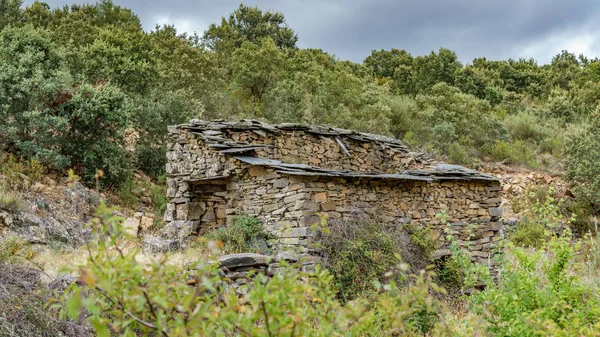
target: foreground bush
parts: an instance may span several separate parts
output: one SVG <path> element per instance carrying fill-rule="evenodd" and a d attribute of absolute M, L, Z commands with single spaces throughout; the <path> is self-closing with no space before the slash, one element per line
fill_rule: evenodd
<path fill-rule="evenodd" d="M 82 286 L 72 285 L 65 299 L 66 312 L 72 317 L 77 317 L 85 311 L 89 314 L 88 320 L 99 336 L 119 335 L 208 336 L 387 336 L 392 335 L 421 336 L 425 333 L 448 334 L 448 328 L 439 323 L 446 307 L 433 295 L 444 291 L 432 283 L 426 272 L 413 276 L 406 287 L 400 288 L 393 281 L 375 284 L 375 289 L 381 294 L 370 301 L 359 299 L 344 305 L 338 301 L 332 288 L 332 275 L 319 268 L 309 274 L 289 266 L 271 278 L 258 274 L 251 285 L 242 286 L 241 295 L 226 287 L 225 280 L 220 277 L 217 266 L 204 257 L 187 267 L 168 263 L 167 258 L 160 258 L 149 266 L 143 265 L 136 260 L 137 251 L 126 251 L 122 248 L 125 241 L 121 234 L 121 219 L 112 215 L 111 209 L 101 206 L 92 224 L 101 234 L 101 240 L 90 251 L 89 262 L 78 270 Z M 393 271 L 399 280 L 406 280 L 407 266 L 400 264 Z"/>
<path fill-rule="evenodd" d="M 600 336 L 600 300 L 597 289 L 587 287 L 578 276 L 573 275 L 569 267 L 573 262 L 574 247 L 567 237 L 552 237 L 545 248 L 541 250 L 528 250 L 516 247 L 510 247 L 510 256 L 502 262 L 499 285 L 488 284 L 488 289 L 470 298 L 472 310 L 490 323 L 488 330 L 493 336 Z"/>

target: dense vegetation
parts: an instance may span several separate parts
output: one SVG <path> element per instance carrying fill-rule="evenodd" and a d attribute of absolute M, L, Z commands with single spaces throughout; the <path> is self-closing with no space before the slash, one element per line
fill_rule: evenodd
<path fill-rule="evenodd" d="M 146 33 L 136 14 L 109 1 L 53 9 L 44 3 L 36 2 L 24 8 L 20 0 L 2 0 L 0 20 L 0 136 L 5 149 L 59 169 L 71 167 L 90 182 L 99 168 L 105 171 L 104 184 L 115 186 L 125 182 L 136 167 L 158 176 L 164 168 L 164 140 L 167 125 L 184 122 L 193 116 L 203 118 L 257 118 L 273 122 L 323 123 L 396 136 L 410 145 L 458 163 L 476 165 L 486 159 L 554 170 L 567 169 L 567 177 L 581 184 L 577 192 L 588 207 L 598 205 L 597 174 L 589 164 L 598 160 L 597 108 L 600 97 L 600 61 L 564 51 L 554 57 L 550 64 L 540 66 L 532 59 L 497 61 L 480 58 L 463 65 L 453 51 L 442 48 L 427 55 L 414 56 L 404 50 L 375 50 L 361 64 L 337 59 L 323 50 L 297 48 L 298 35 L 287 25 L 283 15 L 241 5 L 219 23 L 211 25 L 203 35 L 179 34 L 173 26 L 158 26 Z"/>
<path fill-rule="evenodd" d="M 120 203 L 137 206 L 137 189 L 151 188 L 131 179 L 135 169 L 159 179 L 164 170 L 166 127 L 193 118 L 255 118 L 271 122 L 320 123 L 396 136 L 412 147 L 456 163 L 476 166 L 491 160 L 566 173 L 577 199 L 566 203 L 555 200 L 552 190 L 532 189 L 512 204 L 524 214 L 498 260 L 499 274 L 494 282 L 485 268 L 472 265 L 466 252 L 453 245 L 451 258 L 430 268 L 424 265 L 432 248 L 425 228 L 407 228 L 405 233 L 388 233 L 374 222 L 329 224 L 323 248 L 334 256 L 323 263 L 328 269 L 306 274 L 293 266 L 270 279 L 259 275 L 241 298 L 232 291 L 224 295 L 217 267 L 204 255 L 188 266 L 161 259 L 144 264 L 136 258 L 138 251 L 120 232 L 121 219 L 103 205 L 91 224 L 100 240 L 89 242 L 87 263 L 70 271 L 80 279 L 53 286 L 42 283 L 40 267 L 31 261 L 36 252 L 18 238 L 4 238 L 0 243 L 0 336 L 85 336 L 93 328 L 98 336 L 118 335 L 183 336 L 199 335 L 296 336 L 415 336 L 434 335 L 463 336 L 600 335 L 600 247 L 599 237 L 586 236 L 580 241 L 572 238 L 569 226 L 583 216 L 600 213 L 600 65 L 600 61 L 562 51 L 549 64 L 539 65 L 533 60 L 492 61 L 482 57 L 463 65 L 453 51 L 444 48 L 419 57 L 397 49 L 373 51 L 361 64 L 340 60 L 322 50 L 297 48 L 298 37 L 280 14 L 242 5 L 201 35 L 180 34 L 170 25 L 144 31 L 136 14 L 109 1 L 53 9 L 38 1 L 24 8 L 21 0 L 0 0 L 0 172 L 4 179 L 0 191 L 0 210 L 19 211 L 23 206 L 14 191 L 23 181 L 38 182 L 46 170 L 63 171 L 72 167 L 90 186 L 98 182 L 113 190 Z M 232 226 L 210 233 L 207 238 L 221 241 L 226 251 L 261 250 L 268 239 L 256 218 L 237 218 Z M 164 190 L 157 187 L 150 192 L 158 216 L 164 211 Z M 487 289 L 465 298 L 465 291 L 484 282 Z M 204 254 L 219 251 L 212 240 Z M 403 245 L 402 235 L 408 235 L 412 246 Z M 409 252 L 421 254 L 412 262 Z M 577 220 L 569 215 L 577 210 Z"/>

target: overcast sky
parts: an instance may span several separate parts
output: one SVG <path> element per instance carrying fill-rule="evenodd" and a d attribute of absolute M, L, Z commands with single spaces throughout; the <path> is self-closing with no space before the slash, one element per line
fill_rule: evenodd
<path fill-rule="evenodd" d="M 304 48 L 320 48 L 335 55 L 339 58 L 360 62 L 374 49 L 404 49 L 415 55 L 425 54 L 443 47 L 454 50 L 464 63 L 470 63 L 473 58 L 485 56 L 489 59 L 524 58 L 534 57 L 539 63 L 548 63 L 552 57 L 563 49 L 591 57 L 600 56 L 600 0 L 391 0 L 255 0 L 243 2 L 247 5 L 255 5 L 262 9 L 279 11 L 284 14 L 290 27 L 299 34 L 298 46 Z M 173 24 L 181 31 L 202 33 L 212 23 L 220 22 L 221 18 L 236 9 L 241 1 L 175 0 L 113 0 L 116 4 L 132 8 L 148 31 L 158 24 Z M 45 0 L 53 7 L 75 2 L 81 3 L 90 1 L 54 0 Z"/>

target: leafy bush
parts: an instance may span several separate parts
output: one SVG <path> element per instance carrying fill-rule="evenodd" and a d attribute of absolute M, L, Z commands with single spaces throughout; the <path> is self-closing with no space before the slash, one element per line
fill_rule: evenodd
<path fill-rule="evenodd" d="M 333 274 L 334 282 L 339 297 L 345 301 L 351 300 L 361 295 L 365 295 L 376 290 L 373 281 L 377 280 L 381 281 L 385 279 L 384 275 L 400 262 L 401 245 L 397 236 L 389 229 L 366 217 L 359 217 L 352 221 L 328 221 L 326 229 L 328 233 L 324 236 L 321 242 L 326 259 L 324 265 Z"/>
<path fill-rule="evenodd" d="M 136 258 L 137 251 L 127 251 L 122 249 L 121 223 L 123 219 L 113 216 L 113 212 L 102 205 L 91 223 L 102 239 L 90 247 L 88 262 L 77 269 L 81 286 L 73 283 L 62 299 L 62 305 L 52 304 L 52 308 L 61 307 L 64 313 L 73 318 L 78 317 L 85 311 L 89 322 L 98 336 L 119 335 L 147 335 L 190 336 L 200 335 L 221 336 L 242 335 L 251 336 L 313 336 L 325 334 L 333 336 L 353 335 L 358 336 L 385 336 L 392 335 L 415 336 L 447 334 L 449 328 L 440 321 L 447 311 L 446 306 L 436 298 L 444 291 L 433 283 L 427 273 L 415 274 L 405 287 L 400 289 L 394 281 L 378 283 L 373 287 L 381 294 L 369 300 L 359 299 L 345 305 L 337 301 L 330 285 L 333 277 L 319 267 L 312 273 L 302 272 L 300 267 L 284 265 L 271 279 L 259 273 L 252 280 L 252 284 L 242 285 L 239 290 L 242 296 L 224 286 L 228 280 L 220 277 L 217 264 L 209 263 L 208 256 L 200 256 L 189 267 L 167 262 L 168 257 L 143 265 Z M 397 265 L 389 276 L 393 279 L 407 280 L 407 265 Z M 217 253 L 215 243 L 208 243 L 212 253 Z"/>
<path fill-rule="evenodd" d="M 508 115 L 504 121 L 504 123 L 510 136 L 516 140 L 527 140 L 535 142 L 543 139 L 548 133 L 544 128 L 541 121 L 539 119 L 535 114 L 529 111 L 524 111 L 514 115 Z"/>
<path fill-rule="evenodd" d="M 30 160 L 26 160 L 11 154 L 0 156 L 0 172 L 3 176 L 4 183 L 14 189 L 18 189 L 23 187 L 24 179 L 25 176 L 30 183 L 35 183 L 42 180 L 44 172 L 44 168 L 40 163 L 40 162 L 34 159 Z"/>
<path fill-rule="evenodd" d="M 265 249 L 264 247 L 260 247 L 259 241 L 268 239 L 268 235 L 264 232 L 264 228 L 258 219 L 246 215 L 234 217 L 229 225 L 215 230 L 211 232 L 207 233 L 206 237 L 211 240 L 216 240 L 221 242 L 224 246 L 224 250 L 229 252 L 238 253 L 247 252 L 254 249 L 259 250 Z"/>
<path fill-rule="evenodd" d="M 543 246 L 546 241 L 545 233 L 546 229 L 542 223 L 536 221 L 532 221 L 526 218 L 519 223 L 513 233 L 510 234 L 510 241 L 515 245 L 519 247 L 528 248 L 539 248 Z"/>
<path fill-rule="evenodd" d="M 597 109 L 593 115 L 588 125 L 581 127 L 570 127 L 565 137 L 565 157 L 564 161 L 565 169 L 565 179 L 572 183 L 576 197 L 581 204 L 585 204 L 594 214 L 600 212 L 600 165 L 596 164 L 600 161 L 600 109 Z"/>
<path fill-rule="evenodd" d="M 568 214 L 563 200 L 556 200 L 554 188 L 543 185 L 535 185 L 528 188 L 521 197 L 515 198 L 512 202 L 512 206 L 514 211 L 522 213 L 522 219 L 515 230 L 510 236 L 511 241 L 516 245 L 520 247 L 529 247 L 540 248 L 547 239 L 546 231 L 553 231 L 560 234 L 565 227 L 573 222 L 575 217 L 572 215 Z"/>
<path fill-rule="evenodd" d="M 536 157 L 531 145 L 523 141 L 519 140 L 512 142 L 502 140 L 498 140 L 492 147 L 490 153 L 493 159 L 496 161 L 513 164 L 525 164 L 531 167 L 535 168 L 537 164 L 535 160 Z"/>
<path fill-rule="evenodd" d="M 455 237 L 458 233 L 449 226 L 444 230 L 446 242 L 450 242 L 449 248 L 451 255 L 435 261 L 436 266 L 437 278 L 441 285 L 452 291 L 457 290 L 462 294 L 467 290 L 482 282 L 487 283 L 491 282 L 490 272 L 484 265 L 472 263 L 469 253 L 470 246 L 461 246 Z M 436 214 L 436 218 L 439 219 L 442 224 L 446 224 L 449 217 L 445 210 L 440 213 Z M 477 226 L 469 225 L 465 233 L 470 241 L 474 236 L 474 230 Z"/>
<path fill-rule="evenodd" d="M 460 164 L 469 164 L 473 161 L 471 157 L 467 148 L 466 148 L 458 142 L 454 142 L 449 145 L 448 150 L 448 158 L 450 162 Z"/>
<path fill-rule="evenodd" d="M 489 284 L 487 290 L 474 295 L 470 300 L 472 310 L 489 321 L 488 332 L 494 335 L 507 336 L 532 336 L 542 332 L 554 336 L 598 336 L 600 325 L 600 300 L 594 290 L 585 286 L 578 277 L 568 271 L 575 248 L 567 237 L 553 237 L 549 239 L 548 253 L 538 250 L 529 250 L 509 246 L 511 258 L 502 261 L 499 285 Z"/>

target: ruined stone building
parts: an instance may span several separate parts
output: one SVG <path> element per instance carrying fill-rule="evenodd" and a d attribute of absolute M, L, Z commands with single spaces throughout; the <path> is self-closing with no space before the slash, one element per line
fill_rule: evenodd
<path fill-rule="evenodd" d="M 328 127 L 291 124 L 270 125 L 257 121 L 246 120 L 237 122 L 192 120 L 189 124 L 170 127 L 170 138 L 167 155 L 168 193 L 169 203 L 164 217 L 167 224 L 163 233 L 172 236 L 183 236 L 206 229 L 226 225 L 232 216 L 245 214 L 259 218 L 268 232 L 278 237 L 278 247 L 294 247 L 297 251 L 309 252 L 309 244 L 313 235 L 312 225 L 318 222 L 323 214 L 333 219 L 351 219 L 358 214 L 369 214 L 372 219 L 392 226 L 408 224 L 430 227 L 438 249 L 436 255 L 441 256 L 449 253 L 444 233 L 446 227 L 452 229 L 463 245 L 468 246 L 474 259 L 484 263 L 501 237 L 501 190 L 499 180 L 492 176 L 459 166 L 433 163 L 422 154 L 409 151 L 399 140 L 382 136 Z M 436 215 L 444 210 L 448 216 L 444 224 Z"/>

